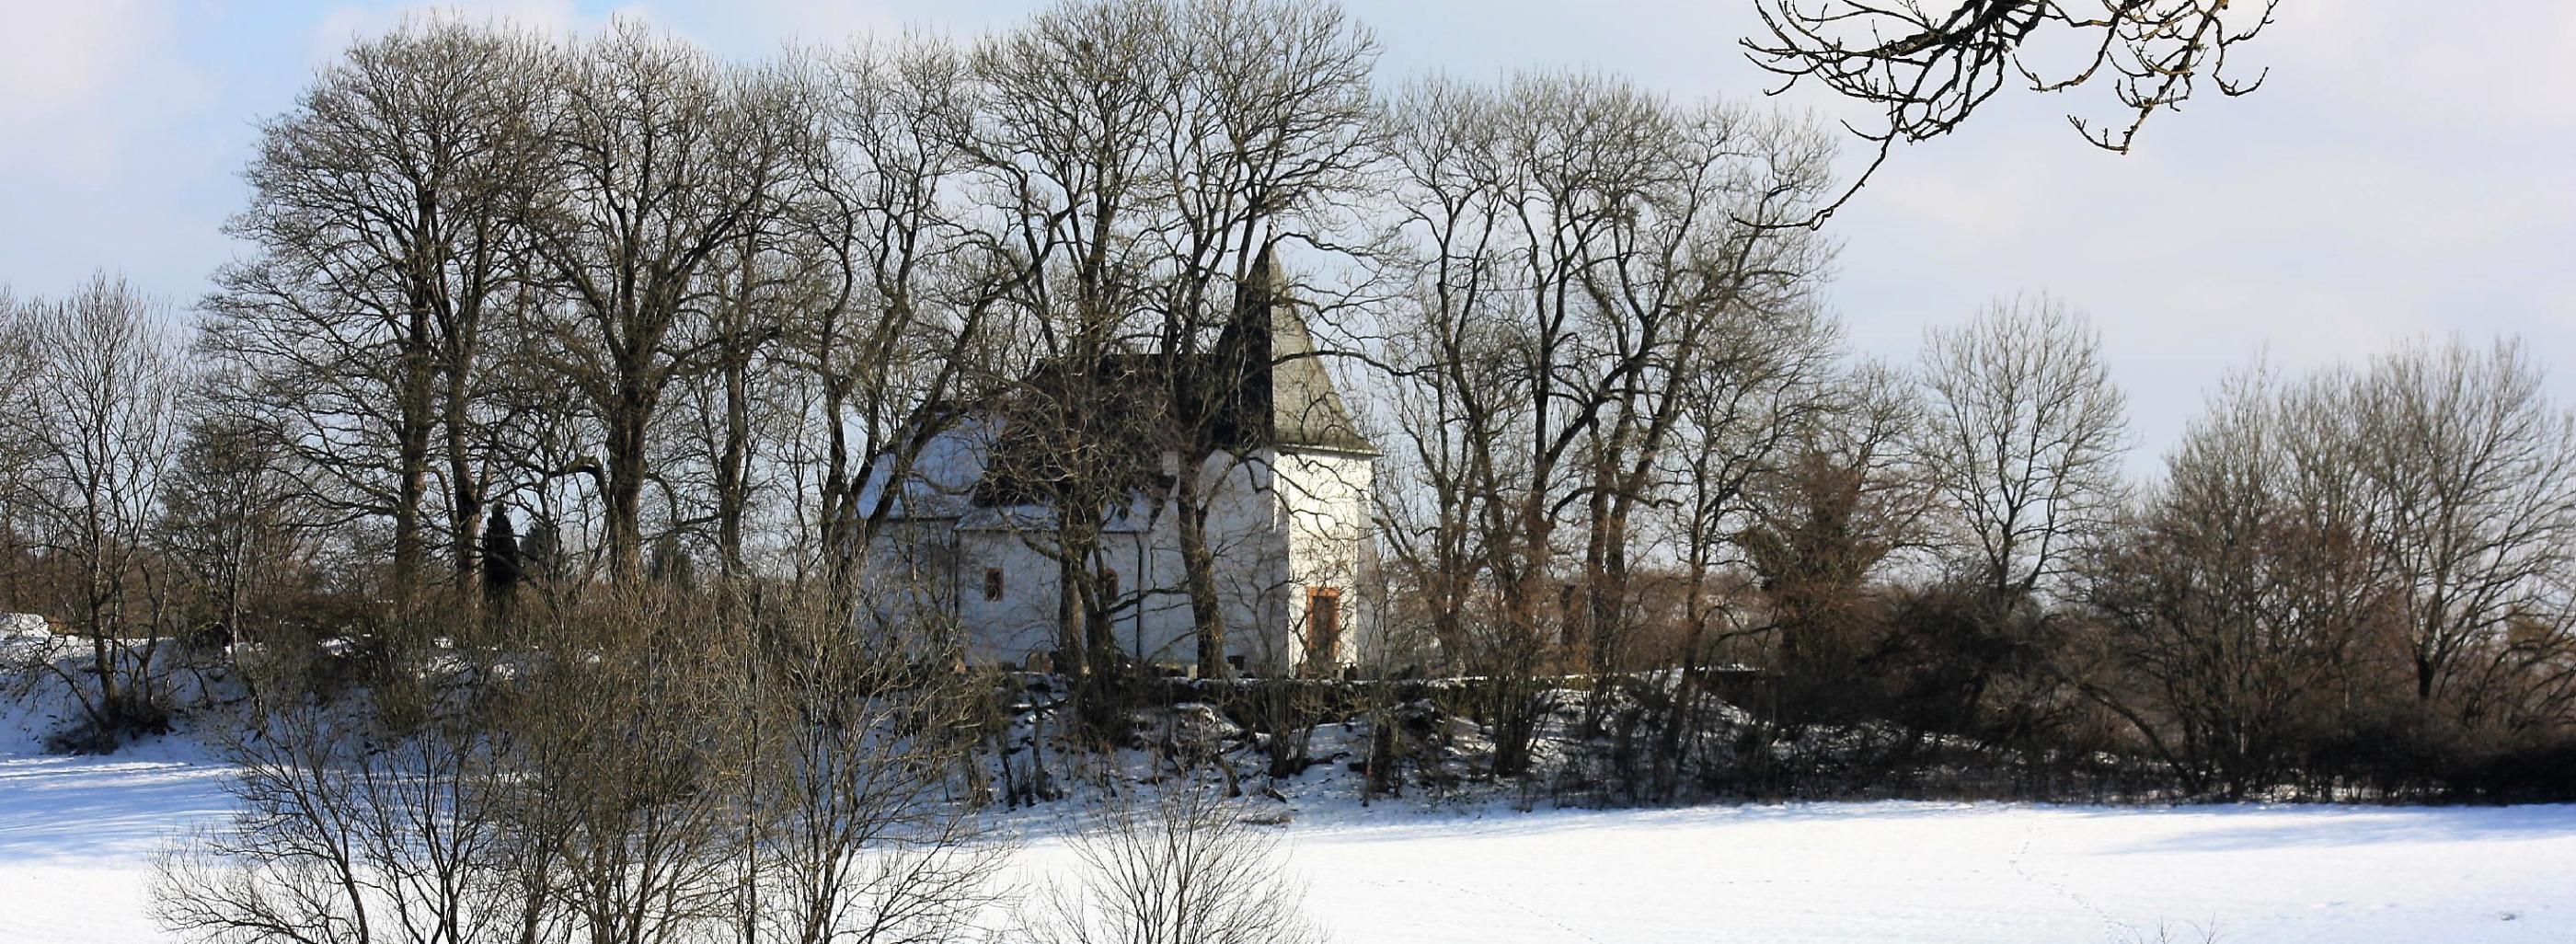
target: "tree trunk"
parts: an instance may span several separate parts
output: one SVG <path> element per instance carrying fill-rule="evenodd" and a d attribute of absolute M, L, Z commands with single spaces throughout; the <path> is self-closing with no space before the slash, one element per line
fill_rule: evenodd
<path fill-rule="evenodd" d="M 1197 636 L 1197 669 L 1201 678 L 1227 678 L 1232 674 L 1226 658 L 1227 628 L 1214 572 L 1214 557 L 1206 533 L 1208 515 L 1206 489 L 1201 481 L 1202 471 L 1185 458 L 1176 484 L 1179 541 L 1185 569 L 1185 583 Z"/>
<path fill-rule="evenodd" d="M 475 473 L 465 431 L 465 396 L 460 379 L 451 382 L 446 413 L 446 443 L 448 472 L 452 486 L 450 521 L 454 586 L 461 613 L 471 613 L 475 608 L 465 605 L 475 600 L 480 568 L 479 554 L 485 501 L 483 484 Z"/>
<path fill-rule="evenodd" d="M 607 418 L 607 457 L 603 490 L 611 578 L 621 582 L 636 580 L 643 574 L 640 500 L 646 474 L 646 410 L 631 384 L 621 401 L 619 414 Z"/>
<path fill-rule="evenodd" d="M 730 351 L 723 376 L 725 403 L 724 439 L 720 447 L 716 470 L 718 531 L 717 540 L 720 571 L 729 582 L 744 576 L 744 527 L 748 504 L 746 467 L 751 446 L 747 383 L 749 352 L 745 350 Z"/>
<path fill-rule="evenodd" d="M 401 353 L 396 462 L 397 492 L 393 516 L 393 565 L 397 594 L 407 597 L 417 589 L 424 551 L 420 516 L 426 493 L 433 427 L 431 416 L 433 362 L 425 342 L 428 318 L 426 301 L 415 303 Z"/>

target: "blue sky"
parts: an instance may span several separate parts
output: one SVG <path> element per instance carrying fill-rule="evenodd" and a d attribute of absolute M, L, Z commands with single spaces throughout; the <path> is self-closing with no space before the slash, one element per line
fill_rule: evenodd
<path fill-rule="evenodd" d="M 1925 326 L 1962 320 L 1993 297 L 2043 289 L 2087 311 L 2102 330 L 2113 374 L 2129 392 L 2142 473 L 2177 435 L 2220 375 L 2261 355 L 2291 368 L 2356 359 L 2415 335 L 2521 336 L 2550 367 L 2561 398 L 2576 402 L 2576 54 L 2576 5 L 2557 0 L 2488 0 L 2461 6 L 2407 0 L 2284 0 L 2277 25 L 2241 54 L 2272 74 L 2253 97 L 2202 101 L 2153 120 L 2131 156 L 2093 151 L 2064 124 L 2064 112 L 2107 106 L 2102 94 L 2002 96 L 1955 136 L 1900 152 L 1831 227 L 1843 248 L 1831 297 L 1861 351 L 1908 360 Z M 918 26 L 966 35 L 1009 23 L 1037 4 L 1023 0 L 605 3 L 535 0 L 421 4 L 101 0 L 0 0 L 0 281 L 21 296 L 63 292 L 96 268 L 120 271 L 184 307 L 204 291 L 208 274 L 234 251 L 220 224 L 243 200 L 238 178 L 260 118 L 282 111 L 315 67 L 356 36 L 387 29 L 408 9 L 437 7 L 516 19 L 556 31 L 590 30 L 614 13 L 640 16 L 731 58 L 757 58 L 782 45 Z M 1350 2 L 1348 9 L 1379 32 L 1385 77 L 1435 70 L 1479 78 L 1523 67 L 1604 68 L 1680 97 L 1759 95 L 1767 78 L 1745 63 L 1734 41 L 1755 27 L 1749 0 Z M 1795 95 L 1780 104 L 1843 116 L 1836 102 Z"/>

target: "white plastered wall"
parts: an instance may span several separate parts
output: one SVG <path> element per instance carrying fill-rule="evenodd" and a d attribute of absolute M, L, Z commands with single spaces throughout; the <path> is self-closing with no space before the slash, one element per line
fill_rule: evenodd
<path fill-rule="evenodd" d="M 1316 587 L 1340 591 L 1342 629 L 1333 648 L 1336 663 L 1356 663 L 1371 616 L 1356 582 L 1367 534 L 1371 460 L 1343 453 L 1264 450 L 1249 456 L 1210 457 L 1204 476 L 1213 483 L 1207 526 L 1218 592 L 1228 623 L 1227 653 L 1257 672 L 1305 668 L 1308 606 Z M 942 611 L 959 625 L 974 658 L 1024 665 L 1059 644 L 1059 572 L 1044 532 L 1044 516 L 1020 518 L 987 510 L 953 518 L 913 520 L 887 529 L 872 552 L 881 576 L 913 587 L 896 596 L 910 607 Z M 1121 592 L 1111 626 L 1113 637 L 1133 657 L 1176 667 L 1194 664 L 1196 626 L 1187 595 L 1176 508 L 1168 502 L 1160 509 L 1135 508 L 1104 533 L 1094 567 L 1116 571 Z M 987 571 L 999 572 L 1001 594 L 986 597 Z"/>
<path fill-rule="evenodd" d="M 1277 492 L 1287 532 L 1290 582 L 1288 628 L 1302 663 L 1309 626 L 1309 604 L 1318 588 L 1339 594 L 1339 634 L 1332 647 L 1334 662 L 1347 666 L 1361 661 L 1360 641 L 1368 639 L 1371 617 L 1360 583 L 1370 525 L 1369 502 L 1373 480 L 1373 461 L 1367 456 L 1321 451 L 1282 451 L 1277 460 Z"/>

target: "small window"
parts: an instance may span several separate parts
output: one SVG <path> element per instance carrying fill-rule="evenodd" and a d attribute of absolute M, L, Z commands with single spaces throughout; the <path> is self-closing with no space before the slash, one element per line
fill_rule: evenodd
<path fill-rule="evenodd" d="M 983 596 L 985 600 L 992 601 L 1000 600 L 1003 596 L 1004 590 L 1004 574 L 1000 568 L 987 568 L 984 573 Z"/>

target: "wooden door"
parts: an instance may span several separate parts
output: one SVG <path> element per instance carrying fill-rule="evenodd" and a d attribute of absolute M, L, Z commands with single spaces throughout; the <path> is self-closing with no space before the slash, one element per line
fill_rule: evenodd
<path fill-rule="evenodd" d="M 1310 590 L 1306 621 L 1307 637 L 1306 641 L 1307 663 L 1321 672 L 1330 673 L 1337 660 L 1338 645 L 1341 633 L 1340 606 L 1341 594 L 1338 588 L 1318 587 Z"/>

